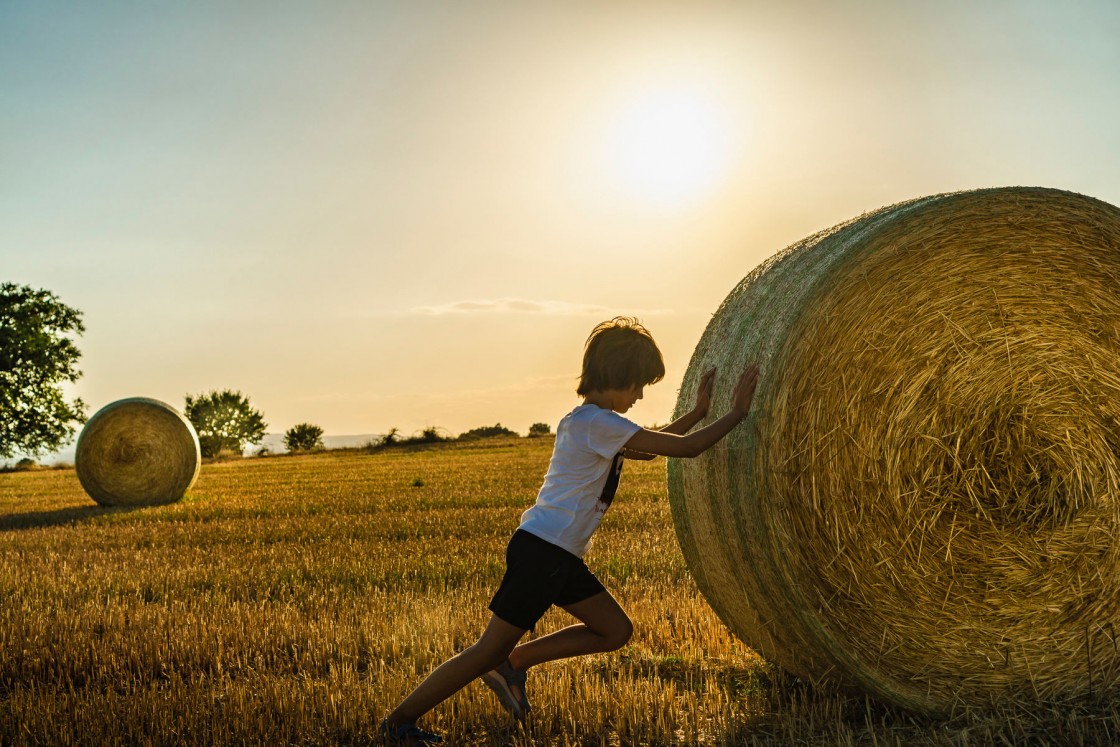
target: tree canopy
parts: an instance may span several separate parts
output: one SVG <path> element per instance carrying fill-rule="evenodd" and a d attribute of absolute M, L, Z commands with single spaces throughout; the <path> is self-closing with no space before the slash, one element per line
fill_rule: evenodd
<path fill-rule="evenodd" d="M 264 435 L 267 426 L 261 413 L 252 407 L 248 398 L 239 391 L 225 390 L 211 392 L 195 397 L 186 394 L 185 415 L 194 427 L 199 438 L 201 452 L 204 457 L 214 457 L 223 451 L 234 451 L 240 456 L 246 445 L 259 442 Z"/>
<path fill-rule="evenodd" d="M 56 450 L 72 439 L 75 429 L 73 424 L 84 421 L 85 404 L 78 398 L 67 401 L 62 388 L 64 383 L 76 381 L 82 374 L 76 366 L 81 353 L 69 335 L 80 335 L 84 330 L 80 311 L 67 306 L 52 292 L 4 282 L 0 287 L 0 458 L 8 458 L 18 453 L 39 454 Z"/>
<path fill-rule="evenodd" d="M 322 428 L 316 425 L 308 423 L 302 423 L 294 426 L 285 432 L 285 444 L 290 451 L 309 451 L 323 448 L 322 436 L 324 432 Z"/>

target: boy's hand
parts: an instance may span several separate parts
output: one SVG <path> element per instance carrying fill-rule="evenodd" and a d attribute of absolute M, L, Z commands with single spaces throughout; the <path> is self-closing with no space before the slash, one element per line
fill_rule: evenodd
<path fill-rule="evenodd" d="M 732 405 L 731 409 L 743 418 L 748 414 L 752 401 L 758 378 L 759 370 L 757 363 L 751 363 L 744 370 L 735 386 L 732 395 Z"/>
<path fill-rule="evenodd" d="M 711 368 L 702 375 L 698 388 L 696 398 L 696 402 L 693 410 L 701 419 L 706 416 L 709 410 L 712 391 L 713 391 L 716 372 L 716 368 Z"/>

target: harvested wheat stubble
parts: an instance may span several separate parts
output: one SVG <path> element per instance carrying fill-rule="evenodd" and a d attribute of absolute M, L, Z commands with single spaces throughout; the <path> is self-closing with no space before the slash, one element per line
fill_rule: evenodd
<path fill-rule="evenodd" d="M 1120 289 L 1120 209 L 1089 197 L 1043 188 L 1000 188 L 931 196 L 880 209 L 796 243 L 748 275 L 722 304 L 697 346 L 680 394 L 678 413 L 690 408 L 701 372 L 718 365 L 726 388 L 746 361 L 758 360 L 762 371 L 751 415 L 726 440 L 698 459 L 669 462 L 669 491 L 678 538 L 697 583 L 721 618 L 738 636 L 781 667 L 814 681 L 851 684 L 924 713 L 1120 692 Z"/>
<path fill-rule="evenodd" d="M 102 408 L 86 423 L 78 439 L 75 458 L 77 475 L 84 489 L 98 504 L 114 506 L 161 505 L 178 501 L 193 484 L 199 473 L 201 458 L 198 437 L 191 423 L 172 407 L 160 401 L 147 398 L 129 398 L 116 401 Z"/>

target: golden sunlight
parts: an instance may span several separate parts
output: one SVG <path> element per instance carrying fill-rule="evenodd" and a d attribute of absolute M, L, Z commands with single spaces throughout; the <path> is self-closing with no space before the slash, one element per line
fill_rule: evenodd
<path fill-rule="evenodd" d="M 730 170 L 732 155 L 732 138 L 727 113 L 714 99 L 698 89 L 680 86 L 652 88 L 642 92 L 624 104 L 618 112 L 608 135 L 606 165 L 609 177 L 623 193 L 664 206 L 678 205 L 700 199 L 717 187 Z"/>

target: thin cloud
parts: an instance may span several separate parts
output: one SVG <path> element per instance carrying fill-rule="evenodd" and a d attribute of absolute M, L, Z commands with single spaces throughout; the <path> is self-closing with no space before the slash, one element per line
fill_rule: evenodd
<path fill-rule="evenodd" d="M 560 375 L 526 377 L 516 381 L 489 387 L 459 390 L 451 392 L 435 392 L 428 390 L 408 390 L 386 393 L 365 391 L 351 392 L 340 392 L 334 391 L 303 395 L 296 400 L 301 403 L 338 402 L 342 401 L 363 404 L 408 401 L 431 403 L 456 403 L 466 400 L 493 399 L 498 401 L 513 394 L 535 393 L 553 390 L 570 388 L 578 378 L 576 374 Z"/>
<path fill-rule="evenodd" d="M 410 311 L 415 314 L 433 316 L 456 315 L 484 313 L 495 314 L 537 314 L 553 316 L 610 316 L 622 313 L 649 315 L 668 313 L 665 309 L 620 311 L 593 304 L 578 304 L 560 301 L 542 301 L 514 298 L 501 298 L 497 299 L 478 299 L 464 300 L 441 305 L 413 307 Z"/>

